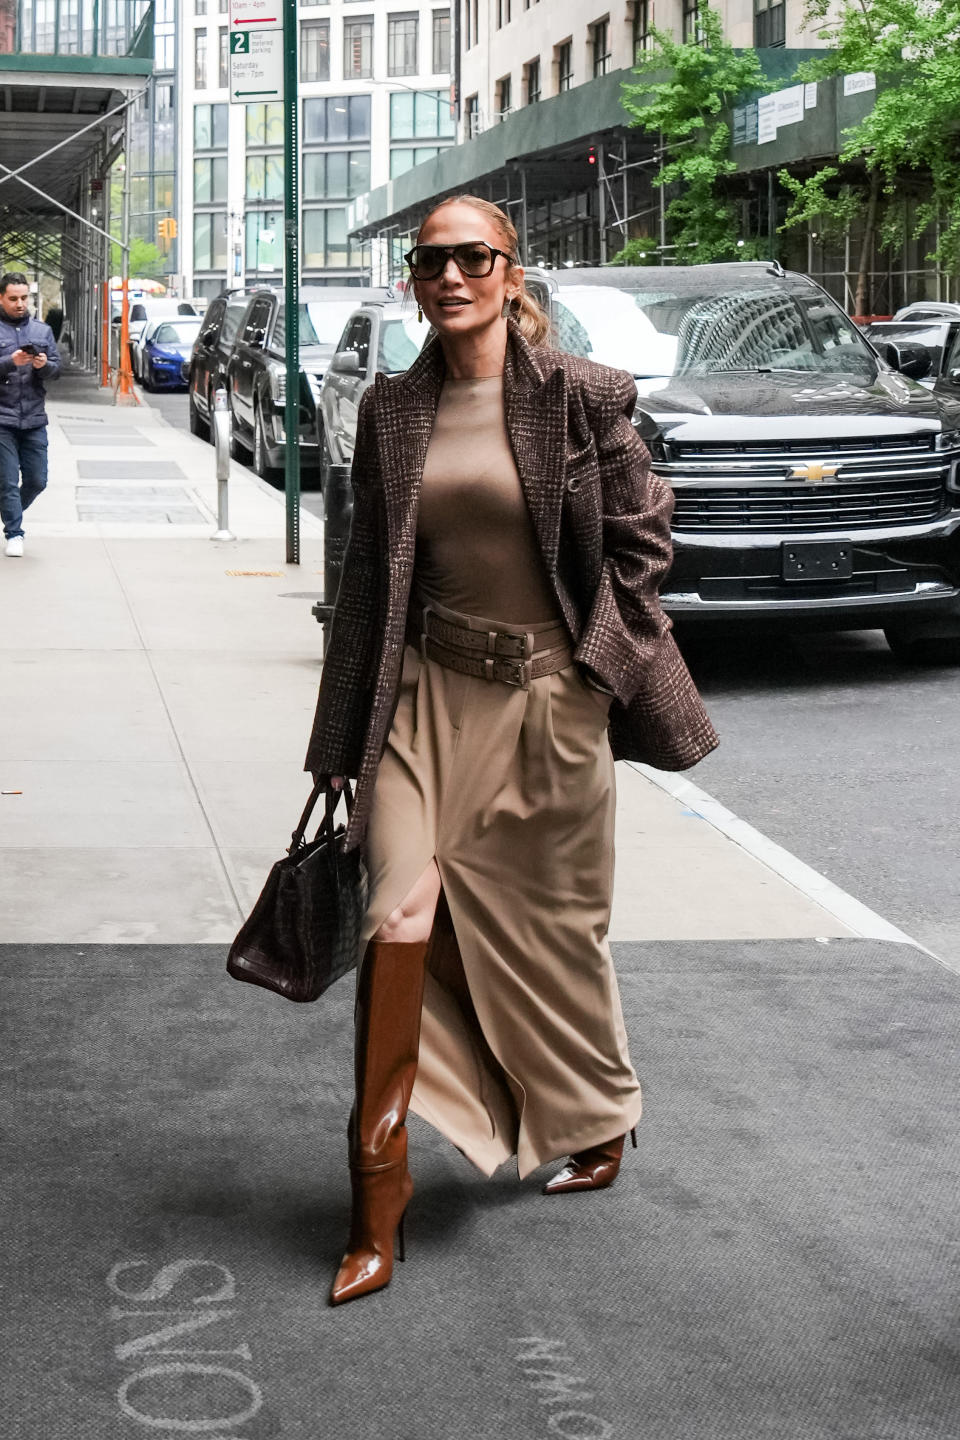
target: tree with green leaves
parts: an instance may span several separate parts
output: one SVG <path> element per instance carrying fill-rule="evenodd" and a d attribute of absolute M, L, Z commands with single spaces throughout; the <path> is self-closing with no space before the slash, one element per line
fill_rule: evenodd
<path fill-rule="evenodd" d="M 795 78 L 801 82 L 866 71 L 876 75 L 877 91 L 873 111 L 845 134 L 838 165 L 826 165 L 804 180 L 781 170 L 779 179 L 792 196 L 784 227 L 815 224 L 826 233 L 844 231 L 856 215 L 864 220 L 855 294 L 855 313 L 868 314 L 870 262 L 875 242 L 903 244 L 905 210 L 899 184 L 908 171 L 928 184 L 927 197 L 913 215 L 912 236 L 917 239 L 933 223 L 940 224 L 939 243 L 930 257 L 951 274 L 960 270 L 960 0 L 847 0 L 838 11 L 834 0 L 808 0 L 805 23 L 831 48 L 800 67 Z"/>
<path fill-rule="evenodd" d="M 147 279 L 158 279 L 163 277 L 169 267 L 166 255 L 152 242 L 133 236 L 130 241 L 130 255 L 128 273 L 130 277 L 141 277 Z M 111 248 L 111 265 L 113 273 L 119 274 L 121 270 L 122 254 L 119 244 L 113 244 Z"/>
<path fill-rule="evenodd" d="M 678 42 L 667 32 L 652 28 L 653 45 L 633 70 L 637 81 L 622 86 L 622 104 L 634 125 L 662 139 L 662 163 L 652 182 L 655 187 L 677 186 L 677 192 L 666 207 L 667 238 L 682 264 L 757 257 L 757 242 L 741 241 L 739 211 L 727 179 L 738 170 L 730 155 L 730 127 L 724 115 L 748 92 L 763 90 L 767 84 L 755 50 L 735 50 L 724 38 L 720 15 L 704 3 L 697 14 L 698 35 L 696 41 Z"/>

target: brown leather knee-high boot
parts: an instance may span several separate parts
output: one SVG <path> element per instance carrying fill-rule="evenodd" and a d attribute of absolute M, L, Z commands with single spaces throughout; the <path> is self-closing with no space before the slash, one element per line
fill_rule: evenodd
<path fill-rule="evenodd" d="M 407 1166 L 407 1135 L 405 1121 L 417 1068 L 427 942 L 389 943 L 370 940 L 360 964 L 355 1015 L 355 1099 L 348 1132 L 353 1216 L 348 1246 L 331 1290 L 331 1304 L 339 1304 L 387 1286 L 392 1276 L 394 1236 L 400 1226 L 401 1259 L 403 1255 L 402 1219 L 414 1187 Z"/>

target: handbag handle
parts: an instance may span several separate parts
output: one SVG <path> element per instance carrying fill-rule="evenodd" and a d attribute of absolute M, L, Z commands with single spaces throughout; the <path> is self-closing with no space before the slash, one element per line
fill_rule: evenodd
<path fill-rule="evenodd" d="M 314 785 L 299 821 L 292 835 L 292 840 L 286 854 L 291 855 L 303 845 L 305 833 L 321 793 L 325 792 L 325 812 L 319 831 L 326 829 L 332 838 L 334 831 L 334 816 L 342 793 L 346 803 L 348 820 L 352 813 L 354 801 L 353 791 L 349 781 L 345 779 L 341 793 L 330 788 L 322 777 Z"/>

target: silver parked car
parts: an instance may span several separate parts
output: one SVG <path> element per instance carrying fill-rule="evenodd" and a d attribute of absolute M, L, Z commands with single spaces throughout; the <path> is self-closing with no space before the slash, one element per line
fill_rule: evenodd
<path fill-rule="evenodd" d="M 355 309 L 349 318 L 323 378 L 317 407 L 322 470 L 332 465 L 348 465 L 352 462 L 357 426 L 357 414 L 361 396 L 372 383 L 377 372 L 393 374 L 405 371 L 417 357 L 431 327 L 417 321 L 412 299 L 406 303 L 369 301 Z"/>

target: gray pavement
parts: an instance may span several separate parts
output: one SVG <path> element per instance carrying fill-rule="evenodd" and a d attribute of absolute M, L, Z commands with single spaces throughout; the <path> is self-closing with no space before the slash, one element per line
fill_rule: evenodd
<path fill-rule="evenodd" d="M 5 1403 L 17 1440 L 72 1440 L 153 1433 L 445 1440 L 463 1436 L 757 1437 L 953 1440 L 958 1403 L 948 1198 L 956 1193 L 955 1039 L 959 978 L 894 934 L 885 921 L 702 799 L 692 805 L 672 779 L 619 766 L 618 876 L 612 933 L 631 1045 L 648 1103 L 639 1141 L 614 1192 L 548 1200 L 504 1171 L 489 1185 L 425 1125 L 412 1127 L 418 1193 L 410 1215 L 409 1260 L 386 1295 L 333 1313 L 324 1302 L 347 1220 L 343 1128 L 350 1095 L 350 982 L 312 1006 L 295 1008 L 224 976 L 225 947 L 285 843 L 306 793 L 301 763 L 319 676 L 319 636 L 308 598 L 322 589 L 322 525 L 305 515 L 301 567 L 283 564 L 283 498 L 236 465 L 230 485 L 234 543 L 211 543 L 212 449 L 147 408 L 108 410 L 74 378 L 51 406 L 52 487 L 30 512 L 25 559 L 0 562 L 0 675 L 6 724 L 0 764 L 0 955 L 9 1136 Z"/>

